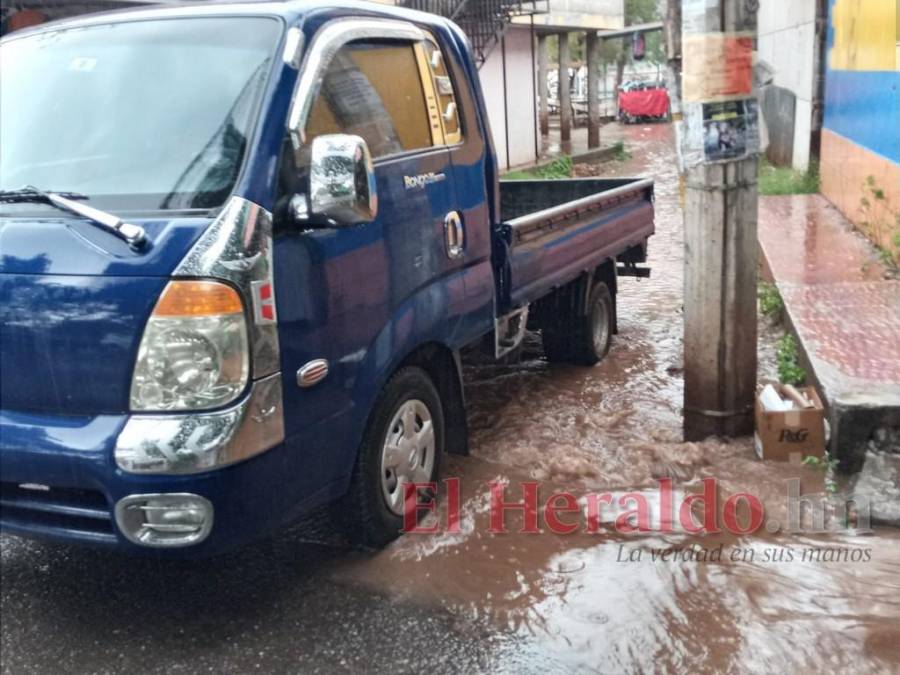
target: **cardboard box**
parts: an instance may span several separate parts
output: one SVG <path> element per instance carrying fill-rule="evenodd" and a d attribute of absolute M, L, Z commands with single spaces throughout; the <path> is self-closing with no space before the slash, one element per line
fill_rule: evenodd
<path fill-rule="evenodd" d="M 799 462 L 807 456 L 823 458 L 825 449 L 824 406 L 813 387 L 801 387 L 799 391 L 812 401 L 814 407 L 784 411 L 767 411 L 762 408 L 758 392 L 755 404 L 756 431 L 754 442 L 757 455 L 764 460 Z M 773 384 L 781 397 L 786 398 L 781 385 Z"/>

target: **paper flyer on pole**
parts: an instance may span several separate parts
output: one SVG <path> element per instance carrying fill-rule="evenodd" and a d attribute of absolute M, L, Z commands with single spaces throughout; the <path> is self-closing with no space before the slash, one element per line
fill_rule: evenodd
<path fill-rule="evenodd" d="M 723 19 L 719 0 L 682 0 L 682 97 L 683 119 L 679 128 L 679 155 L 683 169 L 703 164 L 737 160 L 758 154 L 760 146 L 759 104 L 753 93 L 754 32 L 722 32 Z"/>
<path fill-rule="evenodd" d="M 686 103 L 733 99 L 752 95 L 753 53 L 753 38 L 751 34 L 741 33 L 712 33 L 708 34 L 684 36 L 682 44 L 683 62 L 682 99 Z"/>

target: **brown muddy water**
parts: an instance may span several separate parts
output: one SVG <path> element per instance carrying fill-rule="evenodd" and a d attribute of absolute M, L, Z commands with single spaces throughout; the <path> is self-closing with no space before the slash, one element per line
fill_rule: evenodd
<path fill-rule="evenodd" d="M 749 439 L 681 443 L 682 226 L 672 132 L 668 125 L 626 127 L 620 130 L 632 155 L 628 161 L 604 165 L 604 173 L 655 177 L 657 232 L 650 245 L 651 280 L 621 279 L 619 329 L 608 358 L 592 369 L 551 366 L 541 358 L 539 342 L 530 338 L 519 364 L 471 366 L 466 373 L 470 410 L 471 456 L 448 458 L 443 474 L 461 480 L 461 533 L 408 534 L 380 553 L 353 557 L 334 570 L 335 579 L 380 590 L 396 598 L 445 608 L 466 624 L 483 625 L 509 639 L 498 645 L 505 671 L 666 672 L 690 670 L 725 672 L 900 672 L 900 537 L 895 529 L 877 527 L 869 534 L 850 529 L 822 534 L 771 534 L 764 528 L 753 535 L 692 535 L 685 532 L 619 534 L 604 520 L 598 533 L 518 534 L 521 517 L 509 516 L 509 534 L 489 534 L 489 480 L 509 481 L 507 500 L 521 500 L 523 481 L 540 481 L 542 497 L 563 489 L 575 494 L 640 492 L 653 504 L 658 478 L 673 477 L 678 494 L 700 491 L 702 478 L 717 478 L 722 496 L 749 491 L 766 505 L 766 517 L 786 522 L 787 479 L 799 478 L 804 495 L 825 495 L 824 472 L 812 467 L 758 462 Z M 761 325 L 760 375 L 773 372 L 772 328 Z"/>

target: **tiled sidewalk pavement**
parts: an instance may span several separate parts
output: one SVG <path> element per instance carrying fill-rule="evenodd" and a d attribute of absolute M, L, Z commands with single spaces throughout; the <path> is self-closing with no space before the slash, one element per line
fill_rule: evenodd
<path fill-rule="evenodd" d="M 851 226 L 842 215 L 819 194 L 760 198 L 758 235 L 765 272 L 773 278 L 783 298 L 790 323 L 797 334 L 812 375 L 828 405 L 832 437 L 830 449 L 833 456 L 841 458 L 845 468 L 860 466 L 867 448 L 900 452 L 900 280 L 887 280 L 871 246 Z"/>

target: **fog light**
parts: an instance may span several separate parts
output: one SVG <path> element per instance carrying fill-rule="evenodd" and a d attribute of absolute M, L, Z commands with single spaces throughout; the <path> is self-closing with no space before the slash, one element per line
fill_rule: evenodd
<path fill-rule="evenodd" d="M 123 535 L 135 544 L 154 547 L 172 547 L 192 545 L 199 543 L 207 537 L 211 529 L 213 520 L 213 506 L 206 498 L 192 494 L 147 494 L 126 496 L 116 504 L 115 510 L 116 522 Z"/>

